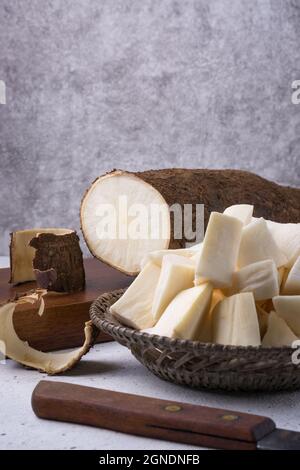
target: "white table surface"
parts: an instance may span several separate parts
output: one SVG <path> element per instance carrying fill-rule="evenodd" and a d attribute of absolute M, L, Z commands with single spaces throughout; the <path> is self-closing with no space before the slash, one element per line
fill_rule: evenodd
<path fill-rule="evenodd" d="M 45 374 L 27 370 L 9 360 L 4 364 L 0 364 L 0 449 L 68 449 L 127 450 L 138 449 L 145 450 L 200 449 L 191 446 L 127 435 L 110 431 L 77 425 L 41 420 L 35 417 L 30 404 L 32 391 L 39 381 L 46 378 L 52 381 L 61 381 L 172 400 L 223 408 L 265 415 L 274 419 L 278 427 L 286 428 L 300 431 L 300 392 L 289 392 L 269 394 L 258 393 L 252 394 L 235 394 L 197 391 L 163 381 L 153 375 L 137 362 L 128 350 L 115 343 L 97 344 L 90 353 L 72 370 L 60 376 L 47 378 Z M 0 267 L 7 266 L 8 258 L 0 258 Z"/>

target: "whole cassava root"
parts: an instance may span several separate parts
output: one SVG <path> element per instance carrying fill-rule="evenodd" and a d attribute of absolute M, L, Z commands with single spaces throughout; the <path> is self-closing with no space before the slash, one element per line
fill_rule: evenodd
<path fill-rule="evenodd" d="M 120 170 L 115 170 L 96 179 L 83 197 L 81 208 L 81 224 L 84 237 L 92 254 L 103 261 L 128 274 L 136 274 L 140 269 L 140 263 L 143 257 L 148 253 L 155 250 L 167 248 L 181 248 L 191 241 L 186 238 L 183 230 L 182 239 L 175 239 L 171 215 L 168 208 L 174 204 L 182 205 L 187 204 L 192 205 L 193 212 L 192 219 L 194 228 L 196 224 L 196 204 L 204 204 L 204 227 L 208 222 L 211 211 L 222 212 L 229 206 L 236 204 L 250 204 L 255 206 L 254 216 L 261 217 L 283 223 L 294 222 L 300 222 L 300 189 L 282 186 L 249 172 L 237 170 L 174 169 L 163 169 L 132 173 Z M 108 203 L 114 206 L 119 196 L 126 196 L 130 204 L 142 204 L 149 207 L 153 203 L 161 205 L 163 215 L 160 223 L 165 229 L 166 236 L 160 239 L 136 239 L 117 237 L 111 240 L 96 232 L 98 216 L 96 212 L 97 204 Z M 124 217 L 119 216 L 117 225 L 125 224 Z"/>

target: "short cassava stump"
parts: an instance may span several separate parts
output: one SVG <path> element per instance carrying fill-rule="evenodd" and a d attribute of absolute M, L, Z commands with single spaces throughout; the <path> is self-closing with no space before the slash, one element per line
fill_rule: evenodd
<path fill-rule="evenodd" d="M 117 290 L 100 296 L 90 307 L 90 316 L 95 326 L 104 332 L 110 334 L 116 341 L 130 349 L 134 356 L 153 373 L 163 379 L 176 383 L 199 389 L 210 389 L 232 391 L 264 391 L 295 390 L 300 388 L 300 364 L 292 363 L 292 355 L 296 356 L 296 350 L 289 347 L 268 348 L 237 346 L 226 346 L 187 340 L 173 339 L 141 332 L 122 325 L 109 313 L 109 307 L 121 297 L 125 290 Z"/>

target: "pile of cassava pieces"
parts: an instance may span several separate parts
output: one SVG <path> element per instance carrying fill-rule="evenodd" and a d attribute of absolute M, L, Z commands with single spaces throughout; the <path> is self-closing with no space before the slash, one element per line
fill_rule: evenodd
<path fill-rule="evenodd" d="M 211 213 L 203 242 L 188 249 L 168 250 L 161 250 L 150 253 L 143 259 L 141 272 L 125 293 L 111 308 L 112 314 L 125 325 L 154 334 L 170 337 L 229 345 L 277 347 L 278 346 L 289 346 L 300 337 L 300 224 L 282 224 L 259 218 L 253 218 L 253 205 L 234 205 L 226 209 L 223 213 L 215 212 Z"/>

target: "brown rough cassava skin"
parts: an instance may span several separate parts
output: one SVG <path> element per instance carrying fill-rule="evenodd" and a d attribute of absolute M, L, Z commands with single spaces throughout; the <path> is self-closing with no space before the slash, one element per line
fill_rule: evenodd
<path fill-rule="evenodd" d="M 79 243 L 79 238 L 75 231 L 71 233 L 62 235 L 57 235 L 50 233 L 42 233 L 31 240 L 30 245 L 36 249 L 33 265 L 37 279 L 37 284 L 52 291 L 61 292 L 77 292 L 85 289 L 85 275 L 82 252 Z"/>
<path fill-rule="evenodd" d="M 175 203 L 184 204 L 204 204 L 205 228 L 208 222 L 209 216 L 212 211 L 222 212 L 229 206 L 236 204 L 249 204 L 254 205 L 254 217 L 261 217 L 281 223 L 300 223 L 300 189 L 280 185 L 247 171 L 235 170 L 177 169 L 170 169 L 152 170 L 134 173 L 136 175 L 159 191 L 169 206 Z M 174 240 L 172 235 L 169 247 L 174 248 L 184 247 L 186 240 Z"/>

